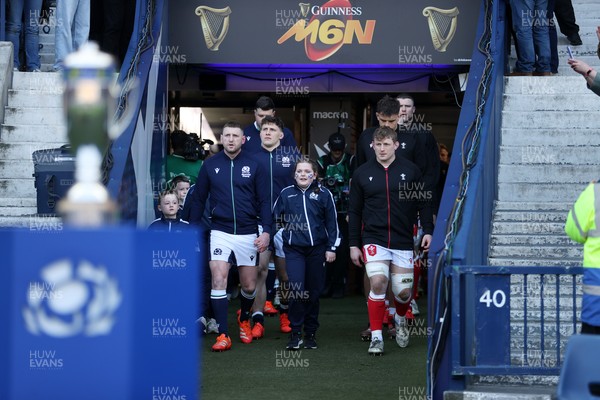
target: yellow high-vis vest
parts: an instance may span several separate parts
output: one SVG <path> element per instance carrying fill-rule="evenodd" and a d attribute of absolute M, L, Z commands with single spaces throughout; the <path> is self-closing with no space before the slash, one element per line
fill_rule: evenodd
<path fill-rule="evenodd" d="M 596 327 L 600 327 L 600 183 L 592 182 L 580 195 L 568 215 L 565 227 L 565 231 L 571 239 L 584 245 L 583 265 L 584 269 L 583 280 L 583 293 L 581 317 L 581 321 Z"/>

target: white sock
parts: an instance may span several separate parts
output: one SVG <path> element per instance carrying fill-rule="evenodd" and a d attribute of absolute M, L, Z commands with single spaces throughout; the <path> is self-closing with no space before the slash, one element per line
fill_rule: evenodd
<path fill-rule="evenodd" d="M 371 341 L 378 339 L 378 340 L 383 341 L 382 330 L 376 330 L 371 332 Z"/>

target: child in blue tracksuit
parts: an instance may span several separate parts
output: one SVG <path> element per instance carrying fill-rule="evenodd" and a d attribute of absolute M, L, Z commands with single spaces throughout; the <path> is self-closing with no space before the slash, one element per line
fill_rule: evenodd
<path fill-rule="evenodd" d="M 289 309 L 288 313 L 292 330 L 287 349 L 297 350 L 303 347 L 307 349 L 317 349 L 315 335 L 318 328 L 319 298 L 324 286 L 325 278 L 325 261 L 333 262 L 336 256 L 335 252 L 340 240 L 334 199 L 330 191 L 319 185 L 316 180 L 317 172 L 317 164 L 309 160 L 301 160 L 295 165 L 294 176 L 296 184 L 283 189 L 274 205 L 274 219 L 283 226 L 283 248 L 286 258 L 286 267 L 289 281 L 284 284 L 282 297 L 289 299 Z M 302 328 L 304 328 L 304 341 L 302 337 Z"/>

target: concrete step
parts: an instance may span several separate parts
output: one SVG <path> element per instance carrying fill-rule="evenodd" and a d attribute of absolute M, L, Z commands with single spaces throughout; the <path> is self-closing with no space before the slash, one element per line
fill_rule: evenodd
<path fill-rule="evenodd" d="M 528 202 L 497 201 L 496 201 L 495 201 L 494 205 L 494 209 L 497 211 L 507 210 L 508 211 L 537 211 L 535 210 L 544 211 L 569 211 L 572 205 L 573 204 L 564 202 L 546 202 L 542 201 Z"/>
<path fill-rule="evenodd" d="M 47 91 L 25 90 L 9 90 L 8 95 L 8 107 L 15 107 L 24 108 L 29 107 L 34 104 L 39 107 L 48 108 L 52 109 L 53 112 L 63 112 L 63 96 L 62 92 L 52 93 Z"/>
<path fill-rule="evenodd" d="M 490 266 L 558 266 L 562 267 L 569 266 L 581 266 L 583 260 L 562 260 L 554 258 L 536 259 L 526 259 L 524 258 L 520 259 L 510 258 L 494 257 L 490 257 L 488 261 Z"/>
<path fill-rule="evenodd" d="M 494 210 L 493 218 L 495 222 L 512 222 L 536 224 L 553 223 L 565 223 L 567 216 L 567 211 L 520 211 L 498 210 Z"/>
<path fill-rule="evenodd" d="M 0 198 L 0 207 L 11 207 L 9 206 L 18 207 L 36 207 L 36 198 L 28 197 L 16 197 L 14 198 Z"/>
<path fill-rule="evenodd" d="M 547 146 L 553 143 L 560 143 L 565 140 L 565 134 L 564 130 L 554 128 L 540 129 L 520 128 L 517 127 L 513 128 L 503 128 L 501 132 L 501 144 L 509 146 Z M 569 146 L 584 146 L 597 145 L 600 141 L 600 129 L 595 128 L 583 129 L 569 130 L 568 135 Z"/>
<path fill-rule="evenodd" d="M 46 45 L 54 45 L 55 43 L 55 37 L 54 35 L 46 34 L 42 32 L 40 32 L 39 37 L 39 43 L 45 46 Z"/>
<path fill-rule="evenodd" d="M 556 386 L 558 382 L 558 376 L 533 376 L 529 375 L 507 376 L 487 376 L 483 375 L 483 376 L 474 377 L 473 385 L 488 384 L 500 380 L 500 383 L 511 386 L 512 385 L 519 385 L 519 387 L 525 386 L 538 387 L 541 385 L 548 387 Z"/>
<path fill-rule="evenodd" d="M 540 386 L 528 388 L 526 387 L 503 387 L 494 385 L 484 389 L 479 387 L 460 392 L 456 391 L 447 391 L 444 393 L 443 400 L 513 400 L 517 399 L 522 400 L 552 400 L 554 395 L 555 389 L 548 388 L 547 386 Z M 428 398 L 423 395 L 422 399 Z M 540 392 L 547 392 L 545 394 Z"/>
<path fill-rule="evenodd" d="M 62 142 L 24 142 L 22 143 L 0 143 L 0 160 L 7 161 L 17 161 L 32 160 L 32 155 L 34 151 L 59 148 L 66 143 Z"/>
<path fill-rule="evenodd" d="M 516 164 L 509 165 L 501 163 L 498 167 L 498 182 L 529 182 L 534 183 L 538 182 L 555 183 L 569 182 L 572 183 L 588 183 L 593 180 L 600 178 L 600 171 L 597 165 L 558 165 L 554 164 L 546 165 Z M 527 160 L 527 156 L 523 157 Z"/>
<path fill-rule="evenodd" d="M 551 91 L 558 94 L 589 94 L 590 90 L 585 87 L 584 79 L 579 75 L 570 70 L 570 74 L 545 77 L 527 76 L 505 77 L 505 95 L 514 94 L 532 94 L 532 90 L 544 86 L 546 92 Z M 540 94 L 544 94 L 543 90 Z"/>
<path fill-rule="evenodd" d="M 577 23 L 580 24 L 582 20 L 591 18 L 593 15 L 588 14 L 591 12 L 596 12 L 600 13 L 600 5 L 593 0 L 573 0 L 572 2 L 574 9 Z"/>
<path fill-rule="evenodd" d="M 36 198 L 2 198 L 0 201 L 0 216 L 15 216 L 32 215 L 37 213 L 37 202 Z"/>
<path fill-rule="evenodd" d="M 40 68 L 42 72 L 47 72 L 56 73 L 56 71 L 54 69 L 54 65 L 53 63 L 49 64 L 46 64 L 42 63 Z"/>
<path fill-rule="evenodd" d="M 566 135 L 561 142 L 552 143 L 557 145 L 549 146 L 529 146 L 525 147 L 519 146 L 512 146 L 500 145 L 500 164 L 528 164 L 585 165 L 598 165 L 598 153 L 600 150 L 600 145 L 580 146 L 561 146 L 562 141 L 567 142 L 569 138 Z"/>
<path fill-rule="evenodd" d="M 578 59 L 585 56 L 596 56 L 597 46 L 598 42 L 596 37 L 588 36 L 584 38 L 584 37 L 580 35 L 584 44 L 577 46 L 570 45 L 566 37 L 557 44 L 557 53 L 559 57 L 559 61 L 566 63 L 569 58 L 567 47 L 570 46 L 573 57 Z M 513 42 L 510 49 L 510 57 L 512 60 L 516 60 L 516 50 Z"/>
<path fill-rule="evenodd" d="M 573 111 L 566 113 L 560 113 L 553 111 L 502 111 L 502 128 L 535 128 L 533 129 L 545 128 L 568 127 L 569 130 L 581 128 L 600 128 L 600 122 L 597 117 L 597 112 L 587 111 Z"/>
<path fill-rule="evenodd" d="M 0 217 L 5 216 L 10 217 L 19 216 L 32 215 L 37 213 L 37 204 L 32 207 L 17 207 L 13 206 L 5 207 L 0 207 Z"/>
<path fill-rule="evenodd" d="M 63 226 L 62 219 L 58 217 L 33 214 L 29 215 L 13 216 L 0 216 L 0 227 L 24 228 L 34 232 L 57 232 L 63 230 Z"/>
<path fill-rule="evenodd" d="M 41 48 L 40 49 L 40 55 L 43 54 L 51 55 L 54 56 L 55 54 L 55 45 L 54 41 L 50 41 L 52 42 L 40 43 Z"/>
<path fill-rule="evenodd" d="M 554 111 L 559 113 L 563 113 L 575 111 L 594 111 L 598 109 L 597 102 L 597 97 L 593 92 L 573 94 L 567 94 L 557 93 L 554 86 L 550 85 L 544 85 L 532 86 L 526 85 L 520 94 L 512 94 L 504 96 L 504 111 L 521 111 L 525 109 L 533 111 Z M 552 96 L 552 100 L 548 101 L 548 96 Z M 529 81 L 524 80 L 524 84 Z M 528 92 L 527 93 L 527 89 L 532 89 Z"/>
<path fill-rule="evenodd" d="M 0 186 L 2 189 L 3 196 L 11 198 L 22 197 L 29 197 L 36 198 L 37 194 L 35 187 L 35 183 L 33 177 L 29 179 L 0 178 Z"/>
<path fill-rule="evenodd" d="M 498 183 L 498 200 L 503 201 L 533 201 L 542 198 L 553 198 L 559 201 L 570 202 L 574 202 L 586 186 L 586 184 L 582 184 L 564 183 L 560 184 L 546 183 Z"/>
<path fill-rule="evenodd" d="M 31 157 L 29 159 L 19 160 L 11 160 L 7 161 L 3 160 L 0 160 L 0 178 L 16 178 L 29 179 L 33 177 L 34 171 L 34 166 Z"/>
<path fill-rule="evenodd" d="M 527 257 L 525 258 L 542 259 L 555 257 L 558 259 L 573 259 L 571 260 L 581 259 L 583 254 L 581 249 L 568 246 L 557 247 L 559 246 L 539 246 L 535 247 L 519 246 L 493 246 L 490 250 L 489 257 L 503 258 L 507 258 L 511 257 L 516 258 Z"/>
<path fill-rule="evenodd" d="M 561 63 L 558 68 L 558 76 L 574 76 L 578 78 L 578 85 L 583 85 L 581 86 L 589 92 L 593 94 L 593 92 L 587 88 L 585 79 L 580 75 L 574 72 L 569 65 L 565 63 Z M 591 62 L 590 66 L 595 67 L 599 61 L 597 57 L 595 61 L 589 61 Z"/>
<path fill-rule="evenodd" d="M 62 74 L 54 72 L 41 72 L 37 73 L 19 72 L 15 72 L 13 75 L 13 83 L 12 90 L 48 90 L 52 93 L 56 93 L 60 91 L 62 93 L 64 85 Z"/>
<path fill-rule="evenodd" d="M 558 55 L 560 60 L 566 63 L 569 57 L 567 46 L 570 46 L 574 58 L 578 59 L 583 56 L 597 56 L 597 46 L 598 42 L 596 37 L 587 36 L 586 38 L 582 37 L 583 44 L 579 46 L 573 46 L 568 44 L 568 40 L 565 44 L 559 44 L 557 47 Z"/>
<path fill-rule="evenodd" d="M 4 123 L 7 125 L 19 125 L 25 123 L 29 125 L 66 125 L 65 115 L 60 110 L 55 108 L 35 107 L 6 107 Z"/>
<path fill-rule="evenodd" d="M 541 223 L 533 222 L 514 222 L 498 221 L 494 219 L 492 223 L 492 229 L 491 234 L 506 234 L 523 235 L 527 234 L 546 235 L 564 235 L 564 222 L 545 222 Z"/>
<path fill-rule="evenodd" d="M 490 246 L 571 246 L 579 248 L 579 251 L 582 251 L 582 246 L 572 241 L 566 235 L 547 235 L 539 234 L 541 235 L 518 234 L 511 233 L 499 234 L 493 233 L 490 238 Z"/>
<path fill-rule="evenodd" d="M 64 144 L 68 142 L 66 126 L 62 125 L 46 125 L 42 127 L 38 125 L 20 124 L 22 125 L 11 125 L 3 124 L 1 129 L 0 138 L 4 143 L 27 142 L 42 143 L 46 142 L 51 143 L 59 143 Z"/>
<path fill-rule="evenodd" d="M 41 64 L 48 65 L 53 65 L 55 62 L 55 54 L 53 53 L 40 53 L 40 60 Z"/>

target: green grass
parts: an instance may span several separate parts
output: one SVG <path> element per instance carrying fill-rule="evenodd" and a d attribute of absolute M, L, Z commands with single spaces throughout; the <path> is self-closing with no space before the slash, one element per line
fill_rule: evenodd
<path fill-rule="evenodd" d="M 345 399 L 399 399 L 399 393 L 424 394 L 427 340 L 425 324 L 425 299 L 419 300 L 421 312 L 418 323 L 417 334 L 412 336 L 409 346 L 403 349 L 399 348 L 394 340 L 388 339 L 384 332 L 385 354 L 379 357 L 369 356 L 367 352 L 368 343 L 360 341 L 360 333 L 366 326 L 368 319 L 364 297 L 355 296 L 342 299 L 321 299 L 320 326 L 317 336 L 318 350 L 301 350 L 297 352 L 284 351 L 289 336 L 279 332 L 278 317 L 266 318 L 266 333 L 264 338 L 247 345 L 240 343 L 234 315 L 235 307 L 239 307 L 239 301 L 235 300 L 230 304 L 229 329 L 233 342 L 232 350 L 222 353 L 214 353 L 210 351 L 216 335 L 208 335 L 201 345 L 201 372 L 200 391 L 202 399 L 231 399 L 241 396 L 245 398 L 282 399 L 290 400 Z"/>

